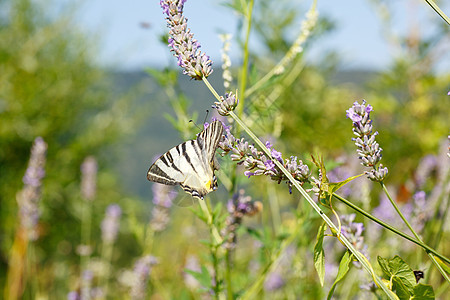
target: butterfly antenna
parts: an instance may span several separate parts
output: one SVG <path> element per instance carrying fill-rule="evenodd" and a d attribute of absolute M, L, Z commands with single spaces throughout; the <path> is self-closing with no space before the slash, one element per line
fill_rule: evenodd
<path fill-rule="evenodd" d="M 194 120 L 193 122 L 192 118 L 190 121 L 189 119 L 189 123 L 193 123 L 199 130 L 201 130 L 203 129 L 199 127 L 195 122 Z"/>
<path fill-rule="evenodd" d="M 210 110 L 206 110 L 206 114 L 203 124 L 205 124 L 208 117 L 209 111 Z"/>

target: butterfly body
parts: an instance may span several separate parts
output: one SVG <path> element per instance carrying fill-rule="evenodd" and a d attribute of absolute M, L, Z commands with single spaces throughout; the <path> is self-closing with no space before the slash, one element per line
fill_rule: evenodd
<path fill-rule="evenodd" d="M 215 159 L 215 152 L 222 137 L 223 127 L 221 121 L 214 121 L 196 137 L 197 139 L 187 141 L 172 148 L 155 161 L 153 165 L 149 168 L 147 175 L 147 180 L 168 185 L 180 185 L 185 191 L 193 196 L 201 199 L 210 192 L 216 190 L 218 186 L 214 171 L 218 169 L 218 165 Z"/>

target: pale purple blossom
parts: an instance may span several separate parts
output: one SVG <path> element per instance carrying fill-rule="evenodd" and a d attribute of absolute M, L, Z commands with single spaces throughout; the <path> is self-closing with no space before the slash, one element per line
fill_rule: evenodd
<path fill-rule="evenodd" d="M 275 291 L 282 288 L 286 283 L 279 271 L 273 271 L 268 274 L 264 282 L 264 290 L 269 291 Z"/>
<path fill-rule="evenodd" d="M 225 94 L 225 98 L 222 96 L 220 96 L 220 101 L 216 101 L 212 106 L 212 108 L 216 109 L 219 114 L 223 116 L 225 116 L 229 115 L 229 113 L 235 109 L 239 102 L 239 101 L 235 94 L 231 92 Z"/>
<path fill-rule="evenodd" d="M 85 200 L 91 201 L 95 198 L 96 188 L 97 174 L 98 168 L 96 159 L 92 156 L 88 156 L 84 161 L 81 166 L 81 171 L 82 175 L 81 182 L 81 194 Z"/>
<path fill-rule="evenodd" d="M 157 258 L 151 255 L 146 255 L 137 260 L 134 266 L 133 272 L 133 276 L 131 278 L 132 282 L 130 283 L 131 287 L 130 295 L 132 300 L 138 300 L 146 298 L 147 291 L 146 291 L 149 278 L 151 270 L 154 265 L 158 263 Z"/>
<path fill-rule="evenodd" d="M 46 158 L 47 145 L 41 137 L 37 137 L 34 141 L 31 151 L 30 158 L 27 169 L 23 178 L 24 188 L 18 193 L 17 198 L 19 209 L 19 216 L 22 227 L 26 230 L 28 238 L 33 241 L 38 238 L 38 233 L 36 227 L 38 223 L 40 215 L 39 208 L 39 203 L 41 196 L 41 190 L 42 180 L 45 175 L 45 170 L 44 170 Z"/>
<path fill-rule="evenodd" d="M 185 70 L 182 72 L 197 80 L 201 80 L 204 77 L 208 77 L 213 71 L 211 67 L 212 62 L 207 55 L 199 50 L 200 46 L 199 42 L 195 39 L 193 34 L 187 26 L 187 19 L 183 14 L 183 9 L 185 0 L 161 0 L 160 5 L 165 15 L 166 15 L 167 25 L 169 29 L 169 38 L 168 42 L 172 52 L 177 59 L 177 64 Z"/>
<path fill-rule="evenodd" d="M 222 233 L 226 238 L 223 247 L 230 249 L 235 249 L 237 240 L 236 232 L 242 222 L 243 216 L 252 216 L 258 213 L 262 210 L 262 203 L 258 201 L 252 201 L 250 196 L 245 196 L 245 192 L 242 188 L 237 195 L 236 193 L 231 200 L 229 200 L 227 204 L 227 209 L 229 214 L 225 222 L 226 226 Z"/>
<path fill-rule="evenodd" d="M 372 121 L 370 118 L 370 114 L 373 110 L 372 106 L 368 104 L 367 107 L 364 99 L 361 105 L 356 101 L 351 108 L 347 110 L 346 115 L 353 121 L 353 131 L 356 136 L 357 137 L 352 139 L 357 147 L 358 147 L 357 152 L 362 165 L 371 168 L 371 170 L 365 172 L 369 179 L 380 182 L 384 180 L 389 170 L 381 164 L 378 166 L 382 156 L 381 153 L 382 149 L 375 140 L 375 138 L 378 134 L 378 132 L 372 133 Z"/>
<path fill-rule="evenodd" d="M 177 192 L 170 186 L 165 185 L 157 183 L 154 183 L 152 188 L 153 192 L 153 201 L 154 205 L 151 214 L 152 214 L 150 223 L 150 227 L 156 232 L 163 231 L 167 226 L 170 220 L 169 214 L 169 210 L 172 205 L 173 200 L 177 197 Z"/>
<path fill-rule="evenodd" d="M 275 164 L 274 160 L 275 160 L 282 164 L 301 185 L 309 180 L 310 172 L 308 166 L 304 164 L 301 160 L 297 160 L 297 157 L 291 156 L 290 159 L 283 160 L 281 152 L 274 149 L 271 142 L 267 141 L 265 145 L 266 147 L 271 153 L 269 159 L 263 152 L 258 150 L 254 145 L 250 145 L 243 138 L 237 139 L 233 136 L 230 130 L 226 130 L 224 137 L 218 146 L 223 150 L 225 154 L 231 153 L 231 160 L 235 161 L 239 165 L 243 164 L 245 168 L 244 175 L 248 177 L 264 175 L 268 176 L 273 180 L 279 183 L 285 181 L 288 185 L 291 193 L 292 184 L 284 174 Z"/>
<path fill-rule="evenodd" d="M 365 229 L 363 223 L 354 222 L 356 216 L 354 213 L 349 215 L 343 215 L 341 218 L 341 232 L 355 248 L 355 249 L 359 251 L 365 255 L 367 251 L 367 246 L 364 242 L 364 238 L 363 234 Z"/>
<path fill-rule="evenodd" d="M 104 243 L 111 244 L 116 240 L 120 224 L 120 219 L 122 212 L 121 207 L 117 204 L 112 204 L 107 207 L 105 217 L 101 223 L 102 239 Z"/>

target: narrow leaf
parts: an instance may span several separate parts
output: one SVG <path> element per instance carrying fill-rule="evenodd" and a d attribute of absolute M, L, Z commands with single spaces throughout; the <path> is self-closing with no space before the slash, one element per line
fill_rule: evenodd
<path fill-rule="evenodd" d="M 348 251 L 346 251 L 341 260 L 340 263 L 337 275 L 335 281 L 332 286 L 328 294 L 327 299 L 330 300 L 334 292 L 336 286 L 338 282 L 342 280 L 348 272 L 350 268 L 350 263 L 352 262 L 353 258 L 353 254 L 352 254 Z"/>
<path fill-rule="evenodd" d="M 323 287 L 325 274 L 324 255 L 323 244 L 324 234 L 327 227 L 326 223 L 323 223 L 320 227 L 317 235 L 316 242 L 314 249 L 314 265 L 319 277 L 321 286 Z"/>
<path fill-rule="evenodd" d="M 334 183 L 329 183 L 329 193 L 331 194 L 337 191 L 343 186 L 349 182 L 365 174 L 360 174 L 348 178 L 343 181 Z"/>

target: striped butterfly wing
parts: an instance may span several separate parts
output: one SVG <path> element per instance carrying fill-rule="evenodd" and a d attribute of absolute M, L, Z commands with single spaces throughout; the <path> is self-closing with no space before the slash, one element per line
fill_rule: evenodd
<path fill-rule="evenodd" d="M 216 167 L 214 160 L 214 156 L 219 142 L 222 137 L 223 127 L 220 121 L 215 121 L 199 134 L 196 140 L 190 140 L 174 147 L 168 151 L 158 159 L 155 162 L 149 169 L 147 175 L 147 180 L 168 185 L 179 185 L 187 192 L 193 196 L 202 199 L 204 195 L 216 189 L 217 183 L 214 174 Z"/>

